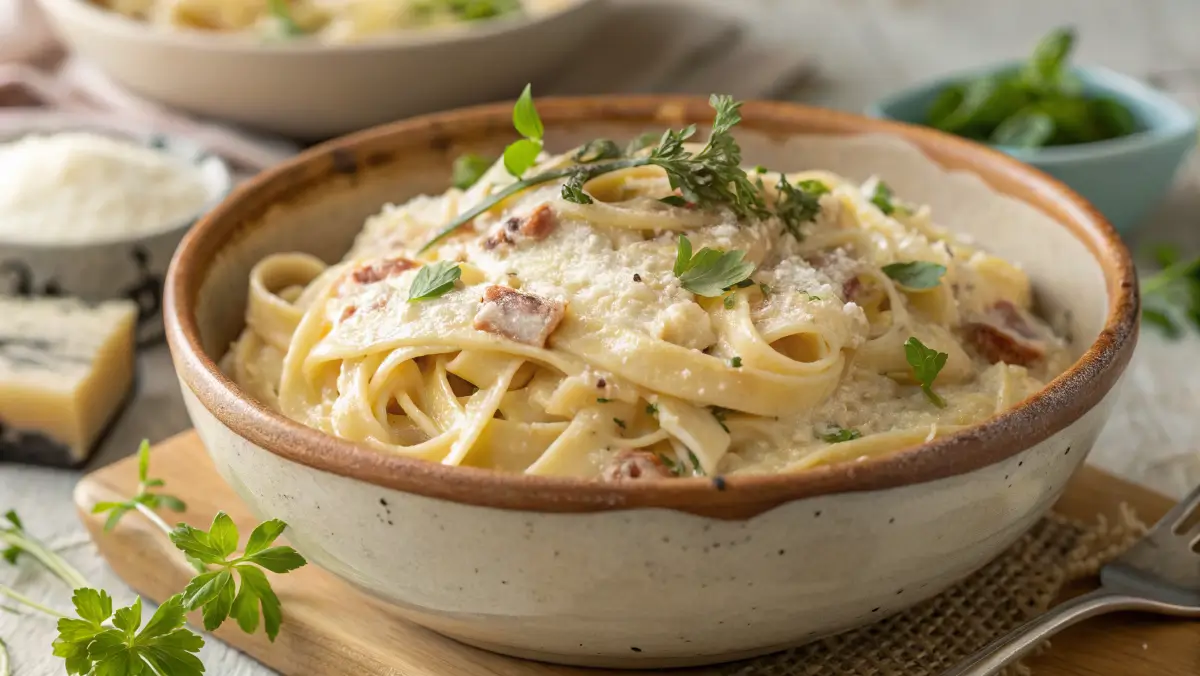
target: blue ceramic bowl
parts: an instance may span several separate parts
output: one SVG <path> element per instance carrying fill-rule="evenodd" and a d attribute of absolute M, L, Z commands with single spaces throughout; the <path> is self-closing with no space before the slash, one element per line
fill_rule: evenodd
<path fill-rule="evenodd" d="M 1112 97 L 1124 104 L 1138 120 L 1141 131 L 1122 138 L 1078 145 L 1031 149 L 1000 146 L 996 148 L 1057 178 L 1095 205 L 1120 232 L 1127 233 L 1139 224 L 1171 185 L 1172 179 L 1185 157 L 1197 143 L 1197 119 L 1194 113 L 1162 93 L 1130 77 L 1099 67 L 1075 68 L 1086 93 Z M 975 76 L 1001 72 L 1019 67 L 1015 62 L 984 69 L 956 74 L 891 95 L 869 106 L 866 111 L 869 116 L 923 125 L 929 107 L 939 92 L 948 85 Z"/>

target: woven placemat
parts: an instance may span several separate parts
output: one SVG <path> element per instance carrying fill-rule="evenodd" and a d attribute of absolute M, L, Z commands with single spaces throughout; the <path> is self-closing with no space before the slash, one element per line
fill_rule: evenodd
<path fill-rule="evenodd" d="M 1120 555 L 1147 531 L 1129 507 L 1123 505 L 1113 521 L 1101 517 L 1089 524 L 1052 514 L 1037 524 L 1006 552 L 972 576 L 938 596 L 903 613 L 849 633 L 840 634 L 796 649 L 730 665 L 721 672 L 727 676 L 937 676 L 995 639 L 1049 609 L 1066 585 L 1096 575 L 1104 564 Z M 1031 672 L 1021 664 L 1005 672 L 1011 676 L 1026 676 Z"/>

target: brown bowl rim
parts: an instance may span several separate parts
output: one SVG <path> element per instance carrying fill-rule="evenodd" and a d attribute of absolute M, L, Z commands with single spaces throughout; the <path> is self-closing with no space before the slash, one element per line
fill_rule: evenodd
<path fill-rule="evenodd" d="M 325 434 L 284 417 L 244 394 L 202 349 L 194 313 L 199 288 L 216 253 L 241 230 L 244 211 L 263 209 L 291 185 L 311 174 L 318 182 L 373 161 L 371 153 L 357 153 L 404 139 L 444 151 L 456 139 L 486 136 L 509 128 L 510 103 L 491 104 L 412 118 L 338 138 L 310 149 L 241 186 L 188 233 L 172 260 L 165 284 L 164 311 L 168 340 L 181 380 L 209 412 L 238 436 L 289 461 L 382 487 L 470 505 L 537 512 L 592 512 L 636 508 L 663 508 L 723 519 L 746 519 L 793 500 L 840 493 L 888 489 L 962 475 L 1010 458 L 1070 426 L 1108 394 L 1129 362 L 1138 336 L 1139 298 L 1133 260 L 1114 229 L 1090 204 L 1057 180 L 998 151 L 932 129 L 791 103 L 752 101 L 742 107 L 743 127 L 766 133 L 889 134 L 909 141 L 943 168 L 973 170 L 995 189 L 1032 204 L 1064 226 L 1091 251 L 1102 267 L 1110 299 L 1105 325 L 1093 344 L 1067 371 L 1017 406 L 990 419 L 934 441 L 864 461 L 845 462 L 789 474 L 677 479 L 666 482 L 605 483 L 589 479 L 533 476 L 441 464 L 389 455 Z M 539 99 L 538 108 L 552 135 L 556 122 L 644 122 L 649 126 L 710 122 L 712 113 L 705 99 L 687 96 L 611 96 Z"/>

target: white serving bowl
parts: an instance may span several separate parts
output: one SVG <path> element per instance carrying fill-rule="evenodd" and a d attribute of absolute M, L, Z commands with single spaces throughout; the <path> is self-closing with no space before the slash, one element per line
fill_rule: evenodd
<path fill-rule="evenodd" d="M 557 11 L 397 33 L 357 44 L 326 44 L 306 39 L 266 42 L 253 36 L 165 30 L 138 22 L 81 0 L 38 0 L 54 27 L 70 46 L 130 90 L 149 99 L 188 111 L 298 138 L 321 139 L 422 113 L 499 99 L 558 68 L 597 23 L 604 0 L 575 0 Z"/>
<path fill-rule="evenodd" d="M 736 133 L 748 162 L 791 170 L 825 168 L 860 181 L 879 173 L 905 199 L 932 206 L 936 219 L 1023 266 L 1032 278 L 1043 314 L 1071 340 L 1078 360 L 1042 391 L 994 418 L 938 440 L 893 454 L 790 474 L 617 483 L 505 473 L 391 456 L 319 432 L 277 414 L 241 391 L 216 365 L 242 327 L 250 268 L 269 253 L 304 250 L 332 262 L 345 253 L 364 219 L 387 203 L 445 190 L 454 154 L 466 149 L 493 154 L 511 139 L 508 104 L 482 107 L 411 120 L 329 142 L 260 176 L 209 215 L 183 242 L 167 278 L 167 332 L 189 413 L 220 473 L 256 513 L 288 521 L 288 537 L 311 561 L 397 607 L 410 619 L 467 643 L 510 654 L 557 662 L 598 666 L 661 667 L 717 662 L 776 650 L 883 618 L 939 593 L 1005 550 L 1052 506 L 1091 447 L 1115 400 L 1116 386 L 1137 339 L 1138 299 L 1133 264 L 1115 232 L 1088 204 L 1057 181 L 994 150 L 935 131 L 789 104 L 750 102 Z M 628 139 L 647 129 L 712 121 L 704 100 L 669 96 L 539 100 L 550 147 L 557 152 L 595 137 Z"/>
<path fill-rule="evenodd" d="M 122 298 L 138 303 L 137 337 L 140 344 L 161 341 L 163 334 L 162 311 L 162 285 L 171 257 L 184 235 L 202 214 L 223 200 L 233 187 L 233 177 L 227 163 L 189 140 L 148 129 L 143 125 L 100 120 L 91 116 L 47 112 L 34 115 L 21 115 L 19 123 L 0 116 L 0 143 L 8 143 L 29 135 L 51 135 L 62 132 L 86 132 L 104 135 L 149 147 L 194 167 L 206 188 L 208 199 L 197 212 L 175 223 L 165 223 L 161 228 L 142 234 L 84 241 L 44 243 L 0 240 L 0 295 L 66 295 L 93 302 Z"/>

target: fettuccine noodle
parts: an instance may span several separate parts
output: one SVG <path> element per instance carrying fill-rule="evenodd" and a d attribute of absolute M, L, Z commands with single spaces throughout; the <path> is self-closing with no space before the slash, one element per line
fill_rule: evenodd
<path fill-rule="evenodd" d="M 559 181 L 529 189 L 507 199 L 423 255 L 417 251 L 440 227 L 513 180 L 498 165 L 469 190 L 416 198 L 370 218 L 344 261 L 331 267 L 306 254 L 278 253 L 253 269 L 245 330 L 225 360 L 225 368 L 247 392 L 298 422 L 386 453 L 436 462 L 542 475 L 630 479 L 791 471 L 894 452 L 986 419 L 1038 390 L 1067 364 L 1067 346 L 1031 314 L 1031 285 L 1020 268 L 969 245 L 932 223 L 930 209 L 898 203 L 889 215 L 870 199 L 876 181 L 861 186 L 821 170 L 786 175 L 788 181 L 818 180 L 830 191 L 820 197 L 820 212 L 797 238 L 777 218 L 739 219 L 730 210 L 673 206 L 659 200 L 673 193 L 662 170 L 647 166 L 603 175 L 585 185 L 593 204 L 564 201 Z M 698 249 L 740 250 L 756 268 L 749 283 L 710 299 L 687 291 L 673 271 L 680 233 Z M 947 406 L 938 408 L 916 385 L 903 345 L 910 336 L 949 356 L 934 385 Z M 409 291 L 419 270 L 435 260 L 459 263 L 462 278 L 441 297 L 409 302 Z M 940 264 L 946 272 L 934 288 L 907 289 L 882 268 L 911 260 Z M 779 174 L 765 174 L 768 203 Z M 541 166 L 563 166 L 564 156 L 546 159 Z"/>

